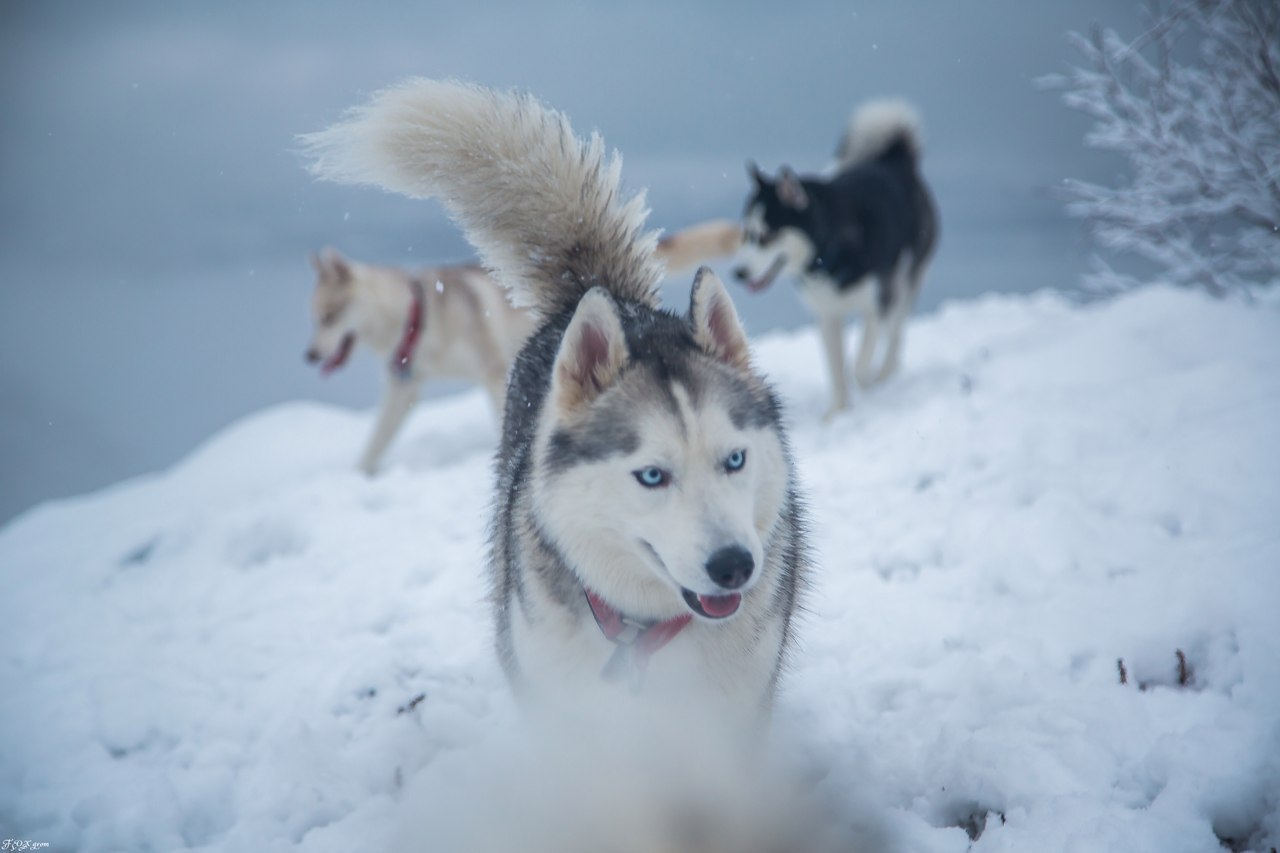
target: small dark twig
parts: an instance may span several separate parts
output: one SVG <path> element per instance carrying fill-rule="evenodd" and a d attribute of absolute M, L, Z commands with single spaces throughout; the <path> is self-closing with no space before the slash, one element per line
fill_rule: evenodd
<path fill-rule="evenodd" d="M 418 705 L 424 701 L 426 697 L 426 693 L 421 693 L 412 698 L 407 704 L 400 706 L 397 710 L 397 715 L 402 715 L 414 710 Z"/>
<path fill-rule="evenodd" d="M 1117 658 L 1117 665 L 1119 676 L 1119 683 L 1125 686 L 1128 682 L 1128 674 L 1122 658 Z"/>
<path fill-rule="evenodd" d="M 1181 649 L 1177 649 L 1176 654 L 1178 665 L 1178 685 L 1184 688 L 1190 684 L 1192 677 L 1192 673 L 1187 661 L 1184 653 Z"/>

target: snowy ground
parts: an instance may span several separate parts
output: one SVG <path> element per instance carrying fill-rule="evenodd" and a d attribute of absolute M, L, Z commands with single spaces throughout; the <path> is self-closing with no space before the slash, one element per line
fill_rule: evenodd
<path fill-rule="evenodd" d="M 1160 851 L 1266 850 L 1280 841 L 1280 310 L 1153 287 L 1109 303 L 1078 307 L 1052 295 L 980 298 L 917 319 L 910 331 L 903 374 L 828 428 L 818 424 L 827 397 L 812 331 L 759 339 L 756 357 L 784 392 L 811 510 L 819 567 L 796 666 L 786 683 L 776 724 L 782 734 L 830 765 L 821 789 L 877 816 L 889 849 L 909 851 Z M 370 483 L 352 470 L 370 415 L 307 404 L 280 405 L 225 430 L 168 473 L 26 513 L 0 533 L 0 838 L 48 842 L 52 851 L 277 850 L 385 850 L 426 778 L 463 763 L 514 710 L 489 648 L 480 569 L 495 429 L 478 392 L 420 407 L 393 451 L 386 475 Z M 1188 683 L 1180 686 L 1176 651 L 1186 658 Z"/>

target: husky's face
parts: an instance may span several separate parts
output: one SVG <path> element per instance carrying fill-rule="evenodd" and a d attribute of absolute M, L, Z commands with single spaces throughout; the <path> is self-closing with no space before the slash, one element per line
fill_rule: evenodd
<path fill-rule="evenodd" d="M 743 241 L 733 275 L 754 291 L 764 290 L 783 274 L 798 275 L 808 268 L 816 253 L 811 237 L 809 196 L 800 179 L 788 167 L 783 167 L 776 182 L 763 175 L 753 162 L 747 167 L 755 185 L 744 210 Z"/>
<path fill-rule="evenodd" d="M 732 616 L 766 572 L 764 544 L 778 520 L 787 489 L 787 466 L 777 426 L 777 408 L 767 388 L 750 372 L 745 337 L 723 286 L 708 269 L 696 281 L 688 328 L 660 331 L 629 354 L 615 304 L 599 290 L 585 296 L 562 341 L 537 453 L 542 475 L 535 478 L 534 512 L 549 543 L 559 550 L 582 582 L 624 612 L 638 617 L 665 618 L 688 611 L 710 621 Z"/>
<path fill-rule="evenodd" d="M 348 262 L 336 252 L 327 248 L 319 255 L 312 255 L 310 260 L 317 277 L 312 299 L 312 310 L 315 327 L 311 343 L 306 352 L 306 360 L 311 363 L 320 363 L 322 372 L 328 374 L 345 363 L 355 342 L 356 317 L 353 308 L 354 296 L 353 273 Z"/>

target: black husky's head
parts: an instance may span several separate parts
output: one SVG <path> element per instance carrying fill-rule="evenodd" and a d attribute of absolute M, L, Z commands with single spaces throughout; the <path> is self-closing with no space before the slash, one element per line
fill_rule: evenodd
<path fill-rule="evenodd" d="M 755 292 L 771 285 L 781 273 L 799 274 L 811 265 L 817 252 L 814 241 L 813 214 L 809 187 L 789 167 L 782 167 L 776 180 L 764 175 L 755 164 L 748 162 L 748 171 L 754 185 L 744 210 L 743 243 L 733 275 Z"/>

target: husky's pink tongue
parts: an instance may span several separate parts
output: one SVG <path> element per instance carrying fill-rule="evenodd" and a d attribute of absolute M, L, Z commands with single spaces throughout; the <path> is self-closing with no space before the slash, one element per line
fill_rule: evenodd
<path fill-rule="evenodd" d="M 707 615 L 716 618 L 722 618 L 733 614 L 739 607 L 741 600 L 741 596 L 738 592 L 725 595 L 698 595 L 698 602 Z"/>

